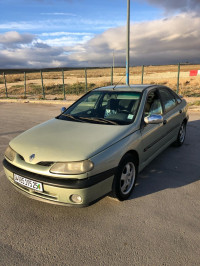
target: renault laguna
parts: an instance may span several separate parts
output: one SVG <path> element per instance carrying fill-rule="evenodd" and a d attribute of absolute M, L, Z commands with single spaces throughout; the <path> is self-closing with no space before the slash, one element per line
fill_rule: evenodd
<path fill-rule="evenodd" d="M 51 203 L 75 206 L 88 206 L 106 195 L 110 194 L 122 201 L 128 199 L 135 185 L 137 174 L 165 149 L 172 143 L 179 147 L 184 143 L 188 118 L 186 101 L 168 87 L 157 85 L 136 85 L 126 86 L 119 85 L 97 88 L 87 93 L 68 108 L 63 108 L 61 114 L 50 120 L 32 128 L 13 139 L 6 150 L 3 164 L 6 175 L 10 182 L 21 192 L 33 198 Z"/>

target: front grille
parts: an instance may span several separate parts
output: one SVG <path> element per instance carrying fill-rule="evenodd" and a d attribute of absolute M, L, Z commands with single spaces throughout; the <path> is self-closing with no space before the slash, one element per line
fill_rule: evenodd
<path fill-rule="evenodd" d="M 37 163 L 39 165 L 48 167 L 53 165 L 54 162 L 44 162 L 46 161 Z M 25 161 L 24 157 L 22 155 L 18 154 L 19 158 L 23 161 Z"/>
<path fill-rule="evenodd" d="M 36 164 L 39 164 L 37 165 L 45 166 L 49 166 L 53 165 L 54 162 L 40 162 Z"/>
<path fill-rule="evenodd" d="M 18 155 L 22 161 L 25 161 L 24 157 L 19 154 Z"/>

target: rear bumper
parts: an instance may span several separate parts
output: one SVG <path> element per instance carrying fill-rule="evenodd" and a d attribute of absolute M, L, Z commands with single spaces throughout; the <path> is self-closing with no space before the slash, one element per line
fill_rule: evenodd
<path fill-rule="evenodd" d="M 114 177 L 115 169 L 110 170 L 102 173 L 95 176 L 80 180 L 76 179 L 63 179 L 53 178 L 46 176 L 41 175 L 26 171 L 16 167 L 4 159 L 3 164 L 5 173 L 8 179 L 19 191 L 28 196 L 35 199 L 47 202 L 56 204 L 65 205 L 77 206 L 81 207 L 90 205 L 109 193 L 112 189 L 112 186 Z M 13 173 L 15 173 L 23 177 L 39 182 L 43 183 L 43 192 L 39 192 L 28 188 L 14 182 Z M 72 194 L 80 195 L 82 199 L 82 203 L 74 203 L 69 199 Z"/>

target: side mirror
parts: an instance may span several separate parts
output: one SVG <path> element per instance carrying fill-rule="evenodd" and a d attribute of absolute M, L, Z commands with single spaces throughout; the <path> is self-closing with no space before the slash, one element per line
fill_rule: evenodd
<path fill-rule="evenodd" d="M 144 118 L 144 122 L 147 124 L 158 124 L 163 123 L 163 117 L 160 115 L 151 115 L 149 116 L 148 116 Z"/>
<path fill-rule="evenodd" d="M 66 108 L 64 107 L 61 108 L 61 113 L 65 112 L 66 110 Z"/>

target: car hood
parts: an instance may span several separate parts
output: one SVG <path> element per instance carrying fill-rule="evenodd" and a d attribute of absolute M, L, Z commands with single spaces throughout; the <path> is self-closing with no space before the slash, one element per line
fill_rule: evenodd
<path fill-rule="evenodd" d="M 35 164 L 44 161 L 61 161 L 80 161 L 86 159 L 88 159 L 117 142 L 132 132 L 134 131 L 133 126 L 106 125 L 89 123 L 73 122 L 56 119 L 52 119 L 28 130 L 18 136 L 10 142 L 10 146 L 19 154 L 23 157 L 26 162 Z M 29 156 L 35 153 L 35 159 L 31 162 L 29 162 Z"/>

